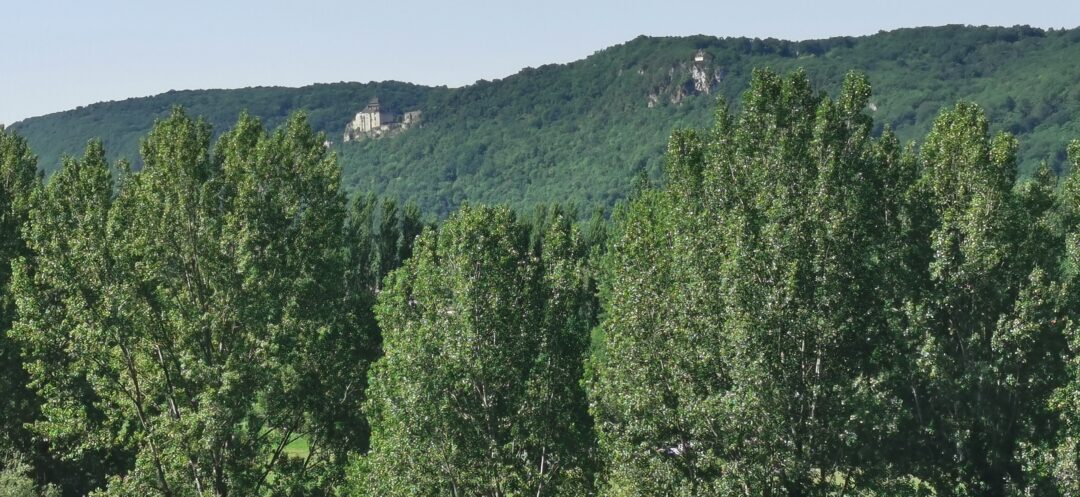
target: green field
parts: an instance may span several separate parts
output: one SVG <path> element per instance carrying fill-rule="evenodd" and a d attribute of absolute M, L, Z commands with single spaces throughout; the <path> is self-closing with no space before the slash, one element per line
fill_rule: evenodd
<path fill-rule="evenodd" d="M 302 459 L 308 457 L 309 453 L 309 440 L 306 436 L 302 436 L 285 446 L 284 453 L 289 457 Z"/>

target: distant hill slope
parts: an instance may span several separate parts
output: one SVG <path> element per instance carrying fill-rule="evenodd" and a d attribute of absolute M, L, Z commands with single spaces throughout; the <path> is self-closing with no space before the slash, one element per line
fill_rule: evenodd
<path fill-rule="evenodd" d="M 313 127 L 338 135 L 360 106 L 374 96 L 393 106 L 418 106 L 449 91 L 445 88 L 434 88 L 398 82 L 348 83 L 318 84 L 300 88 L 266 87 L 220 90 L 193 90 L 173 91 L 153 96 L 92 104 L 71 110 L 28 119 L 12 124 L 13 128 L 28 139 L 39 158 L 39 165 L 48 172 L 57 169 L 61 156 L 79 154 L 91 138 L 101 138 L 111 156 L 127 158 L 137 163 L 139 142 L 157 119 L 166 117 L 174 106 L 183 106 L 191 115 L 203 117 L 220 133 L 236 122 L 241 112 L 246 111 L 261 118 L 266 125 L 273 127 L 281 123 L 292 112 L 304 108 Z"/>
<path fill-rule="evenodd" d="M 273 127 L 293 110 L 306 109 L 314 126 L 327 133 L 341 159 L 346 187 L 417 200 L 426 211 L 445 214 L 464 201 L 505 202 L 521 207 L 538 202 L 573 201 L 586 207 L 610 205 L 625 194 L 638 171 L 659 175 L 667 136 L 675 128 L 708 126 L 718 94 L 735 105 L 755 66 L 786 72 L 802 66 L 814 82 L 834 92 L 847 70 L 863 71 L 874 85 L 871 111 L 879 125 L 890 124 L 905 141 L 923 136 L 941 107 L 962 99 L 976 102 L 988 110 L 993 126 L 1021 136 L 1021 169 L 1027 173 L 1044 160 L 1057 169 L 1063 165 L 1065 141 L 1080 135 L 1080 29 L 1048 31 L 1026 27 L 1001 28 L 948 26 L 897 30 L 864 37 L 845 37 L 798 42 L 701 36 L 674 38 L 641 37 L 572 63 L 525 69 L 504 79 L 454 89 L 426 87 L 397 82 L 320 84 L 301 88 L 254 88 L 231 90 L 175 91 L 156 96 L 97 104 L 16 123 L 12 126 L 29 139 L 47 171 L 56 168 L 61 155 L 78 153 L 90 137 L 102 137 L 112 154 L 137 159 L 138 138 L 174 105 L 184 105 L 192 114 L 204 116 L 221 132 L 245 109 Z M 341 135 L 351 116 L 376 95 L 385 107 L 397 111 L 422 109 L 424 126 L 392 137 L 341 144 Z"/>

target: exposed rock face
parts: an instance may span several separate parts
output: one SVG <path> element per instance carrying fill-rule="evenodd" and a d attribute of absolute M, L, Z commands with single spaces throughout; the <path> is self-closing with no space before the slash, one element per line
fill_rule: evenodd
<path fill-rule="evenodd" d="M 698 93 L 710 94 L 712 89 L 713 81 L 709 74 L 707 74 L 706 69 L 699 64 L 694 64 L 691 68 L 691 78 L 693 82 L 693 88 Z"/>
<path fill-rule="evenodd" d="M 665 83 L 652 89 L 646 96 L 646 103 L 649 108 L 656 107 L 665 97 L 671 104 L 678 105 L 689 96 L 700 95 L 711 95 L 724 78 L 726 72 L 715 64 L 712 56 L 704 51 L 697 51 L 690 61 L 666 68 L 664 76 Z M 644 68 L 638 68 L 638 74 L 644 74 Z"/>
<path fill-rule="evenodd" d="M 685 81 L 676 87 L 670 99 L 671 103 L 676 105 L 680 104 L 687 96 L 699 94 L 696 90 L 692 81 Z"/>

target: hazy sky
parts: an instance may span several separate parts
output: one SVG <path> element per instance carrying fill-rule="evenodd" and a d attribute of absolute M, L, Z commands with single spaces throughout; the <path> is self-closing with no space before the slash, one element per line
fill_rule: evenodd
<path fill-rule="evenodd" d="M 862 35 L 900 27 L 950 24 L 997 25 L 1029 24 L 1043 28 L 1080 26 L 1080 2 L 1073 0 L 977 1 L 921 0 L 816 0 L 728 1 L 546 0 L 525 2 L 400 0 L 306 1 L 153 0 L 133 1 L 98 0 L 0 0 L 0 124 L 100 101 L 150 95 L 174 89 L 229 88 L 263 85 L 299 86 L 316 82 L 398 80 L 433 85 L 457 86 L 511 75 L 523 67 L 576 60 L 641 34 L 772 37 L 797 40 L 842 35 Z"/>

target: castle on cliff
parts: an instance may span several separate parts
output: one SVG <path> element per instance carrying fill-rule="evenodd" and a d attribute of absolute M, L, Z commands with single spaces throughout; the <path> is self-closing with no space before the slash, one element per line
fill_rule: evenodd
<path fill-rule="evenodd" d="M 347 124 L 343 138 L 345 142 L 366 138 L 377 138 L 419 126 L 421 119 L 421 111 L 416 110 L 398 114 L 382 109 L 377 96 L 368 103 L 366 107 L 355 115 L 353 120 Z"/>

